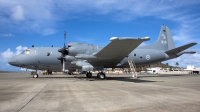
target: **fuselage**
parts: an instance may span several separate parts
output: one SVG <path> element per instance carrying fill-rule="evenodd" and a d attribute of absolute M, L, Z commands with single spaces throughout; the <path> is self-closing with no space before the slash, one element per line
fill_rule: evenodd
<path fill-rule="evenodd" d="M 58 52 L 59 47 L 33 47 L 26 50 L 22 53 L 16 56 L 12 57 L 9 61 L 10 64 L 16 66 L 31 69 L 45 70 L 60 71 L 62 70 L 62 66 L 61 61 L 56 58 L 61 57 L 61 53 Z M 130 58 L 135 62 L 136 66 L 140 66 L 158 62 L 163 61 L 169 59 L 169 55 L 168 57 L 162 50 L 146 49 L 145 49 L 139 47 L 134 50 L 117 65 L 114 67 L 129 67 L 128 65 L 128 61 L 126 61 Z M 76 62 L 80 61 L 85 63 L 84 64 L 90 65 L 90 63 L 92 63 L 91 67 L 96 65 L 94 64 L 99 62 L 95 60 L 83 60 L 77 59 L 73 56 L 75 56 L 78 54 L 87 54 L 91 55 L 94 54 L 102 49 L 103 47 L 101 46 L 89 44 L 76 43 L 70 46 L 69 49 L 69 55 L 65 57 L 66 61 L 65 66 L 68 70 L 72 71 L 76 69 L 81 69 L 81 66 L 78 66 L 72 63 L 75 61 Z M 103 68 L 109 68 L 112 66 L 103 66 Z"/>

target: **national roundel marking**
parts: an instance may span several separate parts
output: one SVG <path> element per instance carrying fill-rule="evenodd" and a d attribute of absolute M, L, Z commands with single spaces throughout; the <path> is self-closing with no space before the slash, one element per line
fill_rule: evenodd
<path fill-rule="evenodd" d="M 149 60 L 150 60 L 150 55 L 146 55 L 146 59 Z"/>
<path fill-rule="evenodd" d="M 166 38 L 165 34 L 162 34 L 163 39 L 166 40 Z"/>

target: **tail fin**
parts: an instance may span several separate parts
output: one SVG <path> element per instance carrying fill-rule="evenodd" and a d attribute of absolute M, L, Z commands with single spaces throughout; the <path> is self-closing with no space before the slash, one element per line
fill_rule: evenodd
<path fill-rule="evenodd" d="M 174 48 L 175 48 L 174 42 L 171 35 L 170 29 L 166 26 L 163 25 L 161 28 L 159 36 L 157 41 L 151 45 L 147 46 L 144 47 L 150 49 L 167 50 L 170 50 Z"/>

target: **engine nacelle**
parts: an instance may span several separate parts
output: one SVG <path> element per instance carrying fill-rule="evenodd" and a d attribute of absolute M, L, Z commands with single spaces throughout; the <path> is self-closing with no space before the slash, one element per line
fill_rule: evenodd
<path fill-rule="evenodd" d="M 102 66 L 95 66 L 89 65 L 86 65 L 82 66 L 82 71 L 88 71 L 99 70 L 103 70 L 105 68 Z"/>
<path fill-rule="evenodd" d="M 71 46 L 67 48 L 69 49 L 68 52 L 69 50 L 69 55 L 73 56 L 77 56 L 79 54 L 94 55 L 93 53 L 98 52 L 104 47 L 100 46 L 91 44 L 82 43 L 72 42 L 67 46 Z M 82 58 L 81 56 L 80 58 Z M 85 58 L 84 56 L 83 58 Z M 94 58 L 93 56 L 92 58 Z"/>
<path fill-rule="evenodd" d="M 94 69 L 95 68 L 91 65 L 84 65 L 86 66 L 82 66 L 82 71 L 93 71 Z"/>
<path fill-rule="evenodd" d="M 80 43 L 75 42 L 71 42 L 70 44 L 69 51 L 69 55 L 74 56 L 76 56 L 78 54 L 85 54 L 88 48 L 88 47 L 92 46 L 90 44 Z"/>
<path fill-rule="evenodd" d="M 98 58 L 97 57 L 92 55 L 83 54 L 79 54 L 75 56 L 77 59 L 89 60 L 93 60 Z"/>
<path fill-rule="evenodd" d="M 68 61 L 73 61 L 77 59 L 73 56 L 71 56 L 67 55 L 66 57 L 65 55 L 65 60 Z"/>

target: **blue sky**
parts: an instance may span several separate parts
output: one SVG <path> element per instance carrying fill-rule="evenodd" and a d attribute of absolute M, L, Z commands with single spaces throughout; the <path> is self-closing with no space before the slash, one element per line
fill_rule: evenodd
<path fill-rule="evenodd" d="M 63 47 L 63 32 L 67 31 L 67 42 L 82 42 L 101 45 L 104 46 L 109 43 L 109 39 L 114 36 L 121 37 L 144 37 L 149 36 L 151 40 L 142 44 L 143 45 L 149 45 L 156 41 L 162 24 L 164 24 L 170 28 L 176 47 L 192 42 L 199 42 L 200 38 L 200 0 L 153 0 L 155 1 L 149 0 L 142 1 L 136 0 L 64 0 L 47 0 L 43 1 L 35 0 L 0 0 L 0 42 L 1 40 L 0 49 L 0 70 L 18 70 L 18 68 L 13 67 L 8 64 L 7 61 L 11 56 L 18 54 L 28 47 L 35 46 L 49 46 L 53 45 L 59 47 Z M 187 67 L 185 66 L 191 64 L 196 67 L 200 67 L 200 53 L 199 44 L 189 49 L 198 52 L 193 55 L 184 55 L 180 57 L 163 63 L 168 63 L 174 66 L 177 61 L 181 67 Z"/>

